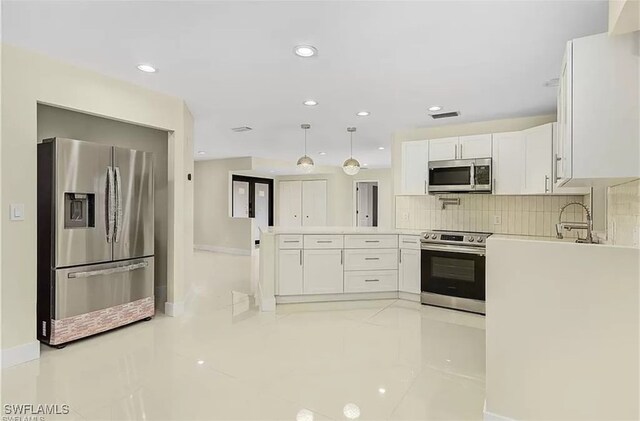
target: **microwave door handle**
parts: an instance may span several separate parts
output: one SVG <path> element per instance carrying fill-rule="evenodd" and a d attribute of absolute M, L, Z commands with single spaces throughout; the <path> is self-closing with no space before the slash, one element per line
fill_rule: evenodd
<path fill-rule="evenodd" d="M 470 166 L 470 186 L 473 188 L 475 185 L 475 163 L 471 163 Z"/>

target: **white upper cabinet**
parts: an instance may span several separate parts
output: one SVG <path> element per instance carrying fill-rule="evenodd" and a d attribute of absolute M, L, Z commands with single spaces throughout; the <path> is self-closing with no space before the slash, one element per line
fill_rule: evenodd
<path fill-rule="evenodd" d="M 493 193 L 500 195 L 517 195 L 522 193 L 524 158 L 524 135 L 520 130 L 515 132 L 497 133 L 493 135 L 493 158 L 492 162 L 493 182 Z"/>
<path fill-rule="evenodd" d="M 551 193 L 552 157 L 552 124 L 550 123 L 522 131 L 524 146 L 524 158 L 525 156 L 523 193 L 528 194 L 542 194 Z"/>
<path fill-rule="evenodd" d="M 458 159 L 492 158 L 492 134 L 481 134 L 483 135 L 459 136 Z"/>
<path fill-rule="evenodd" d="M 452 137 L 446 138 L 434 139 L 429 141 L 429 160 L 434 161 L 458 159 L 458 149 L 459 137 Z"/>
<path fill-rule="evenodd" d="M 481 135 L 475 135 L 434 139 L 429 141 L 429 160 L 434 161 L 460 159 L 491 158 L 492 154 L 492 134 L 483 134 Z"/>
<path fill-rule="evenodd" d="M 553 156 L 551 161 L 552 163 L 552 176 L 553 180 L 552 185 L 552 191 L 554 194 L 577 195 L 585 195 L 590 193 L 590 187 L 574 187 L 560 186 L 559 179 L 563 170 L 562 166 L 563 164 L 562 160 L 558 158 L 562 155 L 560 151 L 563 146 L 559 144 L 559 133 L 561 126 L 557 123 L 552 123 L 552 129 L 553 133 L 552 138 L 552 144 Z"/>
<path fill-rule="evenodd" d="M 568 43 L 565 58 L 561 72 L 558 104 L 559 166 L 557 186 L 565 185 L 571 187 L 584 187 L 615 184 L 640 177 L 640 124 L 639 87 L 638 33 L 633 33 L 609 37 L 606 33 L 576 39 Z"/>
<path fill-rule="evenodd" d="M 402 143 L 401 184 L 401 192 L 398 194 L 409 195 L 418 195 L 427 194 L 429 150 L 429 141 L 423 140 L 421 141 L 411 141 Z"/>
<path fill-rule="evenodd" d="M 326 226 L 327 222 L 327 184 L 326 180 L 302 181 L 302 209 L 303 215 L 302 226 Z"/>
<path fill-rule="evenodd" d="M 297 227 L 302 225 L 302 181 L 281 181 L 279 184 L 278 205 L 279 203 L 278 214 L 279 225 L 289 227 Z"/>

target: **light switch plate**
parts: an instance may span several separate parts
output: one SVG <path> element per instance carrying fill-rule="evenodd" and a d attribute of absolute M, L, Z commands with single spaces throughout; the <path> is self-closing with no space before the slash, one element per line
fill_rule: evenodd
<path fill-rule="evenodd" d="M 11 204 L 10 207 L 10 220 L 15 221 L 23 221 L 24 219 L 25 208 L 24 204 Z"/>
<path fill-rule="evenodd" d="M 501 225 L 501 215 L 493 215 L 493 224 L 496 225 Z"/>

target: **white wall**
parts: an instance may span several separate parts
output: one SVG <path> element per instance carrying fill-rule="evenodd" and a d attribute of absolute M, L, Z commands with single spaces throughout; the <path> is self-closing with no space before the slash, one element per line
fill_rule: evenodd
<path fill-rule="evenodd" d="M 194 243 L 197 248 L 203 248 L 218 251 L 224 251 L 243 254 L 249 254 L 252 249 L 252 219 L 246 218 L 232 218 L 229 211 L 230 195 L 230 174 L 252 169 L 252 159 L 248 157 L 241 158 L 219 159 L 195 162 L 194 179 Z"/>
<path fill-rule="evenodd" d="M 36 178 L 37 104 L 41 103 L 158 129 L 168 131 L 168 234 L 167 291 L 169 308 L 178 312 L 184 297 L 189 267 L 184 263 L 189 261 L 192 248 L 184 246 L 191 236 L 191 225 L 185 220 L 193 210 L 189 199 L 190 184 L 185 178 L 192 162 L 191 130 L 192 120 L 183 100 L 155 92 L 21 49 L 3 44 L 2 49 L 2 128 L 1 133 L 2 155 L 1 159 L 2 259 L 1 283 L 2 299 L 2 339 L 3 359 L 15 349 L 36 344 Z M 9 222 L 6 211 L 11 203 L 25 203 L 25 221 Z"/>
<path fill-rule="evenodd" d="M 154 225 L 155 237 L 154 246 L 155 264 L 154 273 L 155 279 L 154 283 L 156 307 L 163 308 L 166 301 L 167 279 L 168 212 L 168 178 L 167 174 L 168 164 L 168 136 L 167 132 L 146 127 L 139 126 L 44 105 L 38 105 L 37 112 L 37 142 L 54 137 L 63 137 L 145 151 L 153 153 L 154 165 Z"/>
<path fill-rule="evenodd" d="M 640 250 L 632 248 L 553 241 L 524 241 L 491 236 L 487 242 L 486 353 L 486 411 L 513 420 L 606 420 L 639 419 L 639 408 L 640 302 Z"/>

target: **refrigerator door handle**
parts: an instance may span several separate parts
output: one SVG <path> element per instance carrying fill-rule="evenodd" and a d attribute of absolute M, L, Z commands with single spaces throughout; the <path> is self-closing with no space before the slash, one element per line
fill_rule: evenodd
<path fill-rule="evenodd" d="M 119 243 L 122 230 L 122 197 L 121 180 L 120 171 L 119 167 L 115 167 L 115 223 L 114 238 L 114 242 Z"/>
<path fill-rule="evenodd" d="M 113 236 L 114 227 L 115 223 L 115 209 L 116 205 L 115 200 L 115 184 L 113 167 L 109 166 L 107 168 L 107 173 L 105 191 L 106 189 L 105 214 L 106 224 L 105 228 L 106 232 L 106 239 L 108 243 L 111 243 Z"/>
<path fill-rule="evenodd" d="M 139 269 L 148 267 L 148 262 L 145 261 L 129 265 L 97 270 L 90 271 L 76 272 L 70 273 L 66 276 L 69 278 L 85 278 L 93 276 L 105 275 L 109 275 L 117 273 L 127 272 Z"/>

